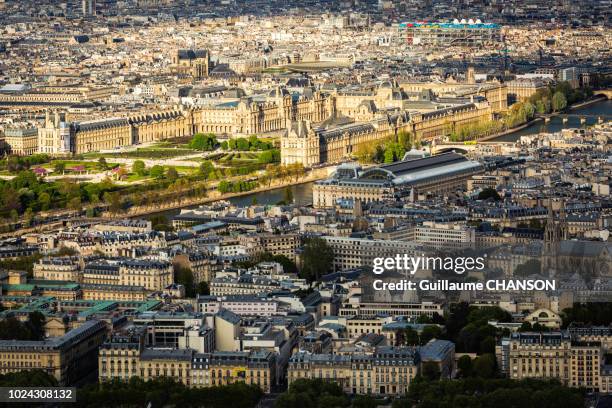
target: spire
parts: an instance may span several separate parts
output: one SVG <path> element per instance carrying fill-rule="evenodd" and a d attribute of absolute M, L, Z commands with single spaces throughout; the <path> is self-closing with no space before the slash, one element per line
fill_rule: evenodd
<path fill-rule="evenodd" d="M 548 209 L 548 220 L 554 223 L 554 219 L 553 202 L 552 197 L 549 198 Z"/>
<path fill-rule="evenodd" d="M 558 234 L 559 240 L 567 240 L 568 238 L 568 228 L 566 216 L 565 201 L 566 200 L 562 200 L 561 202 L 559 218 L 558 229 Z"/>

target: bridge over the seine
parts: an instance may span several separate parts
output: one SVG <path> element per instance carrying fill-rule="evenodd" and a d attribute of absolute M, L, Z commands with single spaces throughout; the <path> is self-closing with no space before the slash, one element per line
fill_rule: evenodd
<path fill-rule="evenodd" d="M 431 150 L 432 155 L 451 151 L 455 151 L 459 153 L 467 153 L 474 150 L 478 149 L 482 149 L 488 147 L 494 148 L 499 147 L 511 147 L 516 144 L 513 142 L 489 142 L 483 141 L 481 142 L 442 142 L 432 143 Z"/>
<path fill-rule="evenodd" d="M 606 96 L 607 99 L 612 100 L 612 89 L 607 89 L 603 90 L 597 90 L 593 92 L 593 95 L 596 96 L 601 95 Z"/>

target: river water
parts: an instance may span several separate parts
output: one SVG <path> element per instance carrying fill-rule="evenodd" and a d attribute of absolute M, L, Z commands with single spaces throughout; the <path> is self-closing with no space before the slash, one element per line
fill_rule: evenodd
<path fill-rule="evenodd" d="M 604 120 L 612 117 L 612 100 L 607 100 L 599 102 L 577 109 L 573 110 L 568 113 L 552 117 L 548 124 L 543 121 L 538 121 L 527 127 L 518 131 L 500 137 L 492 140 L 497 141 L 513 142 L 519 140 L 520 136 L 542 133 L 552 133 L 557 132 L 565 128 L 579 128 L 586 125 L 594 125 L 597 121 L 597 116 L 604 116 Z M 585 125 L 581 125 L 579 115 L 587 115 Z M 563 118 L 567 118 L 567 122 L 563 124 Z"/>
<path fill-rule="evenodd" d="M 554 117 L 547 123 L 540 121 L 536 122 L 529 126 L 516 132 L 502 136 L 493 140 L 510 142 L 517 141 L 521 136 L 535 134 L 543 132 L 550 133 L 557 132 L 565 128 L 578 128 L 585 125 L 581 125 L 579 115 L 589 115 L 586 119 L 586 125 L 591 125 L 597 122 L 597 116 L 605 115 L 608 120 L 612 114 L 612 100 L 606 100 L 574 110 L 565 115 L 559 115 Z M 269 205 L 273 205 L 284 199 L 285 191 L 285 187 L 262 192 L 255 193 L 227 199 L 236 206 L 247 206 L 252 204 L 254 197 L 258 204 Z M 294 203 L 298 205 L 308 205 L 312 204 L 312 189 L 313 183 L 311 182 L 289 187 L 291 188 L 294 199 Z M 181 211 L 177 209 L 163 212 L 162 214 L 168 217 L 178 214 Z M 566 123 L 562 123 L 565 116 L 568 119 Z"/>

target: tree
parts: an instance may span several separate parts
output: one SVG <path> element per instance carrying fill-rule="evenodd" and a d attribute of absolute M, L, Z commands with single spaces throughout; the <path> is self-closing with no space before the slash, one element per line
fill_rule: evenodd
<path fill-rule="evenodd" d="M 114 381 L 102 384 L 89 384 L 77 389 L 77 398 L 80 406 L 87 407 L 119 406 L 126 407 L 144 406 L 148 403 L 153 407 L 200 407 L 204 405 L 209 408 L 251 408 L 257 406 L 258 402 L 262 395 L 262 391 L 255 385 L 248 385 L 243 382 L 222 386 L 215 386 L 199 388 L 190 388 L 169 378 L 163 378 L 146 381 L 140 378 L 133 377 L 127 381 Z"/>
<path fill-rule="evenodd" d="M 98 161 L 98 165 L 97 166 L 99 170 L 104 171 L 108 169 L 108 165 L 106 160 L 104 157 L 100 157 Z"/>
<path fill-rule="evenodd" d="M 0 375 L 0 386 L 5 387 L 57 387 L 58 383 L 55 377 L 40 369 L 35 369 L 33 370 L 22 371 Z"/>
<path fill-rule="evenodd" d="M 141 160 L 135 160 L 132 166 L 132 172 L 138 175 L 138 176 L 142 176 L 146 175 L 146 168 L 145 163 Z"/>
<path fill-rule="evenodd" d="M 500 196 L 495 189 L 490 187 L 487 187 L 480 191 L 478 195 L 478 200 L 486 200 L 491 199 L 494 201 L 498 201 L 502 198 Z"/>
<path fill-rule="evenodd" d="M 105 192 L 103 198 L 105 202 L 109 207 L 109 211 L 113 213 L 118 213 L 122 208 L 122 204 L 121 199 L 118 192 Z"/>
<path fill-rule="evenodd" d="M 429 342 L 430 340 L 440 338 L 442 334 L 442 331 L 440 327 L 436 325 L 428 325 L 423 328 L 423 329 L 421 333 L 421 339 L 420 344 L 423 345 Z"/>
<path fill-rule="evenodd" d="M 231 191 L 231 183 L 225 180 L 221 180 L 223 181 L 220 181 L 217 187 L 217 190 L 222 194 L 224 194 L 230 191 Z"/>
<path fill-rule="evenodd" d="M 236 149 L 241 151 L 245 151 L 249 150 L 250 145 L 247 139 L 243 138 L 239 138 L 237 139 L 236 140 Z"/>
<path fill-rule="evenodd" d="M 472 359 L 467 355 L 463 355 L 458 359 L 457 366 L 460 371 L 461 378 L 462 377 L 468 377 L 472 375 Z"/>
<path fill-rule="evenodd" d="M 556 91 L 558 92 L 555 92 L 552 98 L 552 107 L 553 111 L 558 112 L 564 110 L 567 106 L 567 99 L 564 93 L 560 91 Z"/>
<path fill-rule="evenodd" d="M 175 268 L 174 275 L 174 281 L 178 284 L 182 284 L 185 288 L 185 293 L 187 297 L 195 297 L 194 277 L 191 268 L 181 267 L 179 266 Z"/>
<path fill-rule="evenodd" d="M 283 255 L 274 255 L 271 260 L 280 264 L 281 264 L 285 273 L 297 273 L 298 269 L 294 261 L 288 258 L 287 256 Z"/>
<path fill-rule="evenodd" d="M 311 282 L 319 279 L 320 276 L 329 272 L 333 264 L 334 256 L 332 248 L 327 243 L 324 239 L 317 237 L 307 239 L 305 244 L 302 259 L 303 261 L 300 276 Z"/>
<path fill-rule="evenodd" d="M 376 408 L 378 405 L 378 401 L 377 403 L 376 399 L 369 395 L 355 395 L 352 400 L 351 408 Z"/>
<path fill-rule="evenodd" d="M 203 133 L 198 133 L 193 136 L 191 141 L 189 142 L 188 147 L 196 150 L 207 151 L 214 150 L 218 144 L 216 137 L 213 133 L 201 134 Z"/>
<path fill-rule="evenodd" d="M 34 217 L 33 213 L 32 208 L 28 207 L 24 213 L 23 216 L 23 225 L 24 227 L 28 227 L 31 226 Z"/>
<path fill-rule="evenodd" d="M 388 164 L 394 162 L 394 154 L 393 150 L 387 148 L 384 153 L 384 163 Z"/>
<path fill-rule="evenodd" d="M 397 135 L 398 141 L 399 144 L 406 150 L 410 150 L 412 146 L 411 145 L 411 133 L 409 132 L 403 131 L 399 131 Z"/>
<path fill-rule="evenodd" d="M 440 375 L 441 375 L 439 367 L 437 363 L 432 361 L 427 361 L 422 363 L 422 376 L 427 380 L 432 381 L 440 379 Z"/>
<path fill-rule="evenodd" d="M 68 202 L 67 207 L 70 209 L 74 210 L 78 210 L 82 208 L 81 199 L 80 197 L 74 197 Z"/>
<path fill-rule="evenodd" d="M 320 379 L 299 379 L 292 382 L 287 392 L 280 394 L 273 407 L 278 408 L 310 408 L 329 407 L 340 408 L 349 406 L 351 403 L 338 384 Z"/>
<path fill-rule="evenodd" d="M 418 334 L 416 330 L 415 331 L 412 327 L 408 327 L 400 331 L 398 340 L 401 345 L 410 346 L 418 346 L 420 343 L 420 339 Z"/>
<path fill-rule="evenodd" d="M 165 174 L 164 167 L 160 165 L 154 165 L 150 170 L 150 176 L 156 179 L 160 179 L 164 177 L 164 172 Z"/>
<path fill-rule="evenodd" d="M 464 379 L 433 381 L 420 381 L 416 380 L 411 383 L 406 396 L 393 401 L 392 408 L 495 408 L 526 407 L 553 408 L 561 406 L 565 408 L 578 408 L 584 406 L 583 391 L 563 386 L 557 381 L 547 380 L 527 379 L 521 380 L 489 378 L 464 378 Z"/>
<path fill-rule="evenodd" d="M 51 205 L 51 197 L 48 192 L 43 192 L 38 195 L 38 204 L 41 210 L 45 210 L 44 211 L 49 209 Z"/>
<path fill-rule="evenodd" d="M 54 164 L 54 172 L 57 173 L 64 173 L 66 166 L 64 162 L 59 161 Z"/>
<path fill-rule="evenodd" d="M 202 281 L 200 282 L 199 282 L 196 288 L 196 290 L 197 294 L 202 295 L 206 295 L 204 296 L 210 295 L 210 288 L 208 282 Z"/>
<path fill-rule="evenodd" d="M 211 161 L 207 160 L 206 160 L 201 163 L 199 167 L 199 174 L 205 178 L 208 178 L 213 170 L 214 170 L 214 167 Z"/>
<path fill-rule="evenodd" d="M 179 175 L 175 167 L 169 167 L 167 170 L 166 174 L 166 178 L 170 181 L 174 181 L 178 179 Z"/>
<path fill-rule="evenodd" d="M 480 356 L 475 359 L 473 366 L 473 371 L 476 376 L 483 378 L 491 378 L 494 376 L 496 369 L 496 359 L 494 354 L 487 353 Z"/>

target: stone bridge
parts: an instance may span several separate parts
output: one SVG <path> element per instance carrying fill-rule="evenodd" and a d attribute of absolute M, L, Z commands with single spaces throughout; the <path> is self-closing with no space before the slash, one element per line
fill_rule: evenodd
<path fill-rule="evenodd" d="M 612 100 L 612 89 L 607 89 L 605 90 L 596 90 L 593 92 L 594 96 L 601 95 L 606 96 L 608 100 Z"/>
<path fill-rule="evenodd" d="M 516 144 L 512 142 L 476 142 L 468 141 L 466 142 L 444 142 L 432 143 L 431 150 L 432 155 L 451 151 L 455 151 L 459 153 L 467 153 L 473 151 L 477 149 L 481 149 L 485 146 L 495 147 L 497 146 L 501 147 L 506 146 L 510 147 Z"/>

